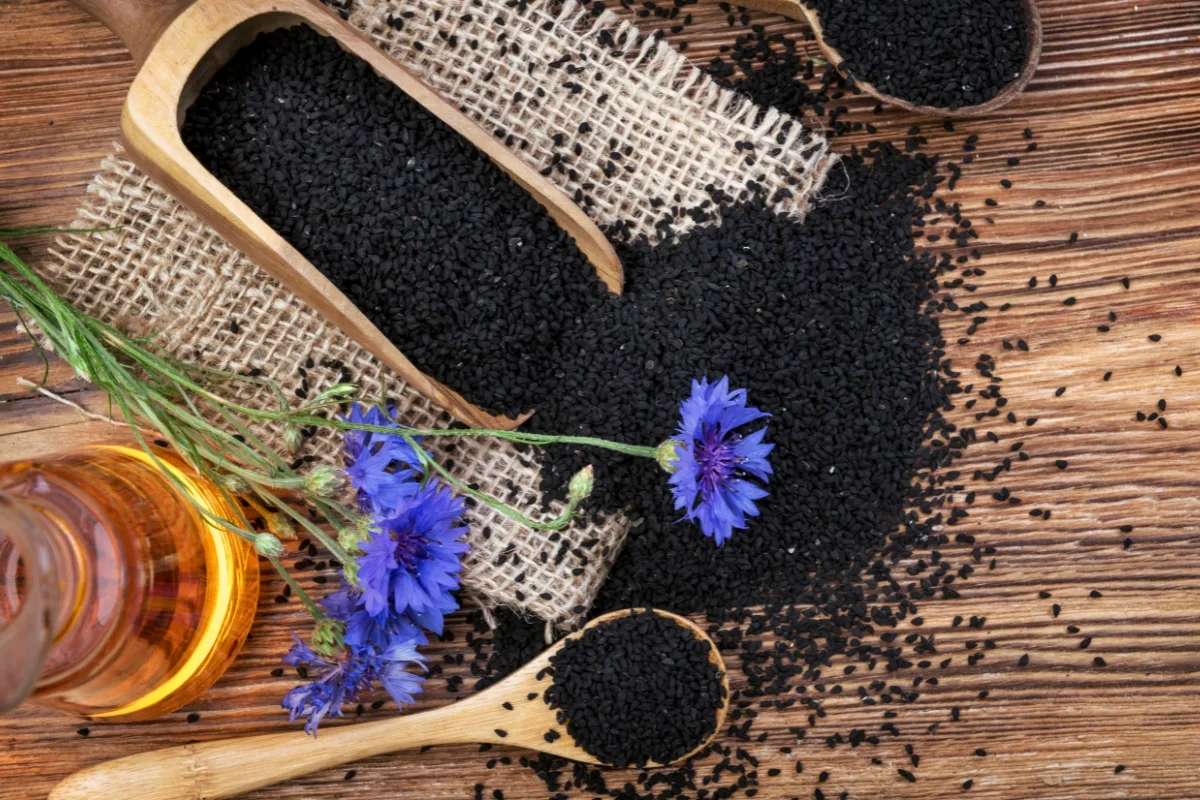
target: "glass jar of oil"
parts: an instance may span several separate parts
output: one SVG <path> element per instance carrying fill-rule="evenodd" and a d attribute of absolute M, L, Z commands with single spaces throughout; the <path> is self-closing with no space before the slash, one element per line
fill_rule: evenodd
<path fill-rule="evenodd" d="M 201 510 L 226 519 L 234 518 L 221 494 L 166 451 L 155 451 L 156 460 L 137 448 L 103 445 L 58 457 L 0 465 L 0 712 L 13 707 L 29 696 L 37 703 L 99 719 L 141 720 L 170 713 L 205 692 L 232 663 L 250 631 L 258 596 L 258 559 L 252 547 L 237 535 L 206 519 Z"/>

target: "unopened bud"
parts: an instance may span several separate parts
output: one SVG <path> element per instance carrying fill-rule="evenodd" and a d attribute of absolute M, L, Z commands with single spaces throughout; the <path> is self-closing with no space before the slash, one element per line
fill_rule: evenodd
<path fill-rule="evenodd" d="M 375 522 L 369 515 L 361 514 L 353 517 L 349 524 L 339 530 L 338 539 L 340 545 L 349 552 L 354 553 L 361 552 L 361 544 L 370 538 Z"/>
<path fill-rule="evenodd" d="M 286 549 L 282 542 L 274 535 L 270 533 L 258 533 L 254 539 L 254 547 L 258 554 L 269 559 L 277 559 L 281 557 L 286 553 Z"/>
<path fill-rule="evenodd" d="M 570 501 L 577 503 L 589 497 L 592 492 L 594 485 L 594 471 L 592 465 L 589 464 L 580 470 L 571 478 L 568 488 L 568 497 Z"/>
<path fill-rule="evenodd" d="M 283 513 L 269 513 L 266 519 L 268 529 L 280 539 L 286 541 L 290 541 L 296 539 L 296 531 L 292 519 Z"/>
<path fill-rule="evenodd" d="M 343 578 L 352 588 L 359 588 L 358 578 L 359 566 L 356 559 L 343 565 Z"/>
<path fill-rule="evenodd" d="M 218 478 L 218 482 L 222 488 L 233 494 L 246 494 L 250 492 L 250 487 L 246 480 L 239 476 L 231 473 L 225 473 Z"/>
<path fill-rule="evenodd" d="M 287 425 L 283 434 L 284 444 L 291 453 L 296 453 L 301 447 L 303 438 L 299 427 L 294 425 Z"/>
<path fill-rule="evenodd" d="M 343 471 L 327 465 L 318 465 L 309 472 L 305 479 L 305 488 L 308 493 L 321 498 L 330 498 L 342 491 L 348 484 L 347 477 Z"/>
<path fill-rule="evenodd" d="M 674 473 L 677 469 L 679 458 L 678 450 L 684 446 L 683 442 L 673 439 L 668 439 L 661 443 L 656 449 L 656 461 L 663 470 L 669 474 Z"/>
<path fill-rule="evenodd" d="M 320 654 L 332 659 L 344 648 L 345 623 L 328 617 L 324 617 L 317 621 L 312 638 L 313 649 Z"/>

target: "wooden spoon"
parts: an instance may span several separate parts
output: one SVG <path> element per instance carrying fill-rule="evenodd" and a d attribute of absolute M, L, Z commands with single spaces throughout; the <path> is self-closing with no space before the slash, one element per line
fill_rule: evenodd
<path fill-rule="evenodd" d="M 183 143 L 179 129 L 187 109 L 217 70 L 261 32 L 304 24 L 332 38 L 477 147 L 544 206 L 550 216 L 573 238 L 611 292 L 621 293 L 624 275 L 615 251 L 596 225 L 561 191 L 420 80 L 374 46 L 370 40 L 315 0 L 74 0 L 77 4 L 120 36 L 141 67 L 128 93 L 121 120 L 124 145 L 135 163 L 251 259 L 424 394 L 461 421 L 475 427 L 513 429 L 529 415 L 516 419 L 491 415 L 416 368 L 326 277 L 200 164 Z"/>
<path fill-rule="evenodd" d="M 428 745 L 484 742 L 529 748 L 576 761 L 594 764 L 601 762 L 575 744 L 541 695 L 552 679 L 538 675 L 564 643 L 603 623 L 646 609 L 627 609 L 600 616 L 576 633 L 562 639 L 514 673 L 483 692 L 435 710 L 369 723 L 350 724 L 322 731 L 315 740 L 298 731 L 189 744 L 112 760 L 80 771 L 64 779 L 50 793 L 49 800 L 220 800 L 359 759 Z M 728 707 L 729 688 L 725 665 L 715 645 L 699 627 L 685 618 L 652 608 L 651 612 L 673 620 L 710 645 L 709 661 L 721 672 L 725 698 L 717 713 L 713 735 L 676 761 L 686 760 L 704 749 L 722 728 Z M 545 734 L 552 729 L 561 735 L 549 742 Z"/>
<path fill-rule="evenodd" d="M 977 116 L 995 111 L 1015 98 L 1030 81 L 1039 64 L 1043 42 L 1043 28 L 1037 0 L 1022 0 L 1026 26 L 1024 66 L 1019 76 L 987 102 L 951 110 L 947 108 L 916 104 L 883 92 L 867 81 L 855 76 L 855 87 L 883 102 L 911 112 L 951 118 Z M 830 63 L 837 67 L 847 60 L 840 52 L 826 41 L 823 27 L 817 11 L 807 6 L 803 0 L 738 0 L 738 5 L 805 21 L 811 28 L 822 52 Z"/>

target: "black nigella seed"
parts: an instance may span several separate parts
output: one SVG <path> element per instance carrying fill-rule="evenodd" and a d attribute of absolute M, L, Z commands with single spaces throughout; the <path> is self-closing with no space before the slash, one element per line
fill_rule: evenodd
<path fill-rule="evenodd" d="M 194 724 L 199 721 L 200 717 L 199 713 L 192 712 L 187 715 L 186 720 L 188 724 Z"/>
<path fill-rule="evenodd" d="M 1103 667 L 1107 666 L 1107 662 L 1101 657 L 1098 656 L 1093 658 L 1093 664 L 1098 667 Z"/>
<path fill-rule="evenodd" d="M 1019 667 L 1024 667 L 1029 664 L 1030 658 L 1028 654 L 1023 654 L 1019 659 L 1017 663 Z"/>
<path fill-rule="evenodd" d="M 1055 465 L 1058 469 L 1062 470 L 1066 469 L 1069 465 L 1068 461 L 1064 459 L 1060 459 L 1055 461 Z"/>
<path fill-rule="evenodd" d="M 973 779 L 966 779 L 961 785 L 961 789 L 964 791 L 971 789 L 973 785 Z"/>
<path fill-rule="evenodd" d="M 80 727 L 76 732 L 79 736 L 84 737 L 88 737 L 90 734 L 90 729 L 87 727 Z"/>
<path fill-rule="evenodd" d="M 668 763 L 696 748 L 716 730 L 716 713 L 725 700 L 721 674 L 709 660 L 712 647 L 705 641 L 696 639 L 692 632 L 670 619 L 651 613 L 632 614 L 586 629 L 581 636 L 568 640 L 550 660 L 554 670 L 553 682 L 543 695 L 550 708 L 564 711 L 567 731 L 578 746 L 609 765 L 642 767 L 649 761 Z"/>
<path fill-rule="evenodd" d="M 357 775 L 357 770 L 351 769 L 344 773 L 343 780 L 348 781 L 353 779 Z"/>
<path fill-rule="evenodd" d="M 1152 334 L 1148 336 L 1149 340 L 1153 342 L 1157 342 L 1161 341 L 1162 337 L 1160 334 Z"/>
<path fill-rule="evenodd" d="M 1122 773 L 1126 769 L 1124 765 L 1116 765 L 1114 768 L 1114 774 L 1118 774 Z"/>
<path fill-rule="evenodd" d="M 1063 305 L 1070 306 L 1075 305 L 1076 301 L 1076 297 L 1068 297 L 1062 301 Z"/>

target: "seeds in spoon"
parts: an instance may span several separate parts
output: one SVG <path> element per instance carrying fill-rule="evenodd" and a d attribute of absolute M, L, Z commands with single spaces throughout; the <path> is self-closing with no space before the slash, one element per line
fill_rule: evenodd
<path fill-rule="evenodd" d="M 717 712 L 725 699 L 721 672 L 709 661 L 712 645 L 669 618 L 652 613 L 636 613 L 589 628 L 582 636 L 568 641 L 551 659 L 553 681 L 544 693 L 546 704 L 565 713 L 567 732 L 578 746 L 607 764 L 620 766 L 670 763 L 697 748 L 716 730 Z"/>

